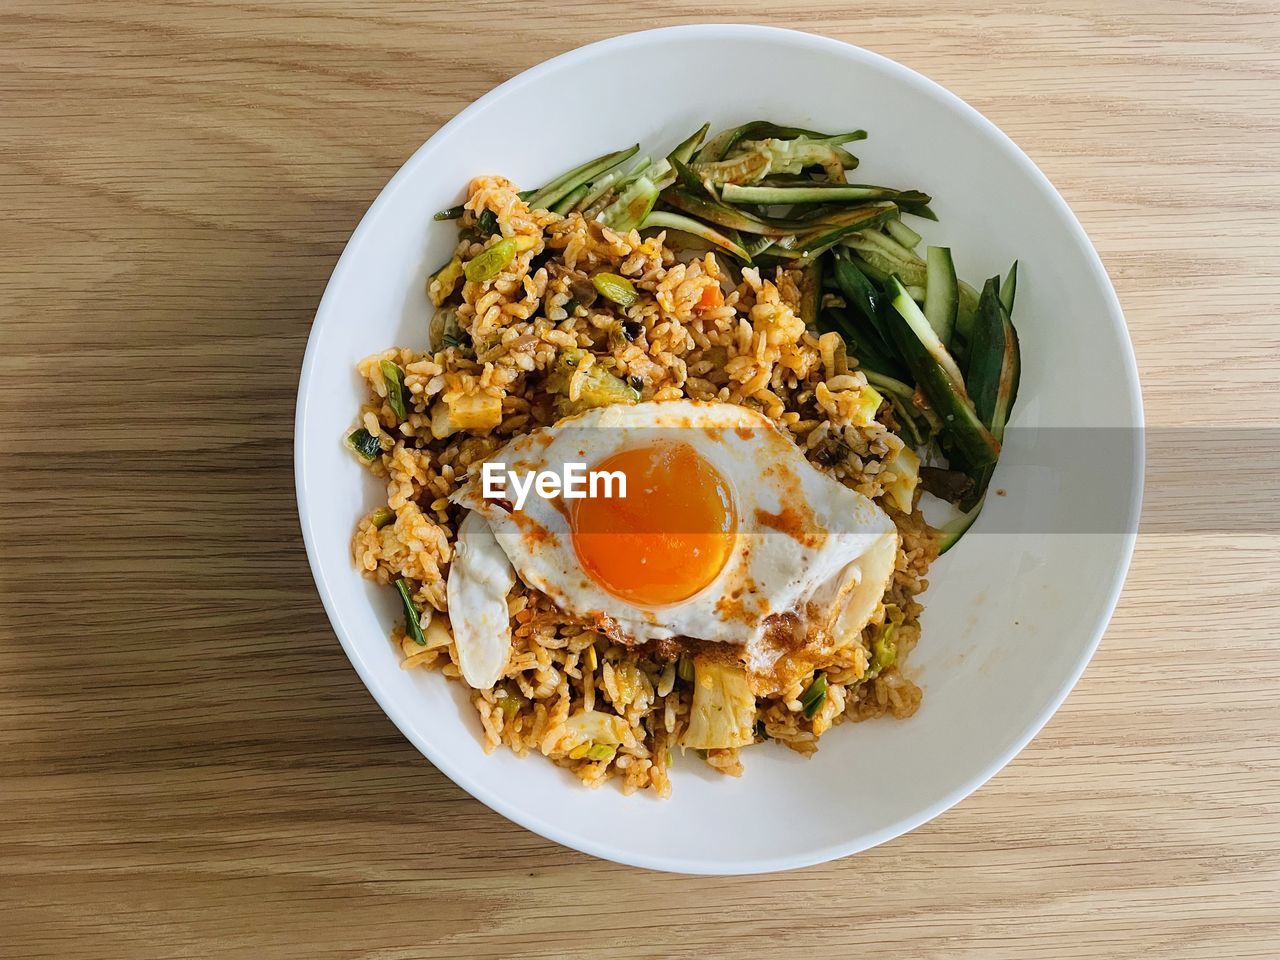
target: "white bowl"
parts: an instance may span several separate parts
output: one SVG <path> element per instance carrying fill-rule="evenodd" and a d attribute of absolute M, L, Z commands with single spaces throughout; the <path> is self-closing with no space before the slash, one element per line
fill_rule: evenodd
<path fill-rule="evenodd" d="M 362 219 L 334 272 L 314 321 L 301 377 L 296 422 L 296 483 L 303 534 L 321 598 L 346 652 L 381 707 L 423 754 L 465 790 L 501 814 L 552 840 L 619 863 L 687 873 L 738 874 L 793 868 L 855 853 L 921 825 L 973 791 L 1007 763 L 1047 721 L 1082 672 L 1108 622 L 1130 559 L 1141 486 L 1141 402 L 1132 350 L 1117 299 L 1097 255 L 1067 205 L 1031 161 L 989 121 L 938 85 L 885 58 L 834 40 L 769 27 L 702 25 L 629 34 L 564 54 L 502 84 L 447 123 L 405 163 Z M 675 765 L 671 799 L 624 795 L 614 785 L 591 791 L 539 755 L 521 760 L 504 750 L 484 755 L 477 720 L 458 687 L 435 673 L 402 670 L 388 635 L 399 613 L 394 591 L 368 582 L 354 569 L 348 545 L 356 519 L 378 503 L 381 489 L 340 442 L 363 396 L 356 360 L 392 345 L 424 345 L 429 312 L 423 282 L 455 244 L 455 226 L 431 221 L 433 212 L 457 202 L 471 176 L 497 172 L 524 186 L 536 185 L 591 156 L 641 140 L 645 149 L 664 152 L 707 119 L 715 129 L 757 118 L 820 129 L 866 128 L 857 180 L 927 190 L 942 222 L 921 227 L 927 238 L 953 246 L 960 275 L 977 284 L 1021 258 L 1017 310 L 1024 365 L 1014 427 L 1115 427 L 1122 463 L 1102 472 L 1072 457 L 1047 469 L 1043 431 L 1013 433 L 994 483 L 1008 494 L 992 498 L 973 532 L 931 570 L 922 640 L 908 664 L 926 695 L 914 718 L 843 725 L 829 732 L 812 760 L 767 743 L 745 751 L 742 779 L 717 775 L 691 756 Z M 1090 532 L 1093 503 L 1118 497 L 1120 521 L 1103 532 Z"/>

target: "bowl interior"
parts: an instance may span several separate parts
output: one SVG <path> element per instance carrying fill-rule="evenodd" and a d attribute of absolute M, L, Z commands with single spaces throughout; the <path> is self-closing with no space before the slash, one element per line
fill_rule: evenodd
<path fill-rule="evenodd" d="M 1044 723 L 1083 669 L 1114 605 L 1133 543 L 1125 525 L 1099 532 L 1087 523 L 1091 504 L 1108 499 L 1130 521 L 1136 512 L 1141 470 L 1141 412 L 1131 348 L 1113 291 L 1087 239 L 1058 195 L 1024 155 L 983 118 L 941 88 L 890 61 L 835 41 L 776 29 L 710 26 L 650 31 L 580 49 L 518 76 L 463 112 L 414 155 L 373 205 L 342 256 L 317 313 L 298 398 L 296 462 L 299 505 L 310 558 L 328 615 L 362 678 L 403 733 L 460 786 L 507 816 L 559 842 L 624 863 L 689 872 L 739 873 L 799 866 L 864 849 L 926 821 L 974 789 L 1003 765 Z M 379 487 L 340 443 L 363 396 L 354 362 L 389 345 L 423 345 L 430 311 L 423 292 L 428 271 L 446 259 L 456 237 L 453 225 L 432 223 L 432 213 L 457 201 L 471 176 L 496 172 L 528 187 L 592 156 L 633 142 L 662 153 L 707 119 L 717 128 L 758 118 L 821 129 L 866 128 L 857 180 L 929 191 L 940 223 L 912 222 L 928 241 L 952 246 L 960 275 L 975 284 L 1021 260 L 1016 317 L 1022 342 L 1023 374 L 1012 432 L 994 485 L 1008 492 L 990 500 L 974 532 L 931 570 L 922 641 L 909 662 L 926 695 L 914 718 L 843 726 L 830 732 L 812 760 L 770 743 L 747 751 L 741 780 L 714 774 L 693 755 L 676 764 L 670 800 L 624 795 L 612 785 L 592 792 L 542 758 L 482 753 L 478 725 L 459 688 L 436 674 L 401 670 L 387 635 L 398 613 L 393 592 L 362 579 L 350 562 L 349 540 L 356 519 L 378 502 Z M 1127 461 L 1105 472 L 1072 457 L 1047 465 L 1041 438 L 1048 427 L 1114 427 Z"/>

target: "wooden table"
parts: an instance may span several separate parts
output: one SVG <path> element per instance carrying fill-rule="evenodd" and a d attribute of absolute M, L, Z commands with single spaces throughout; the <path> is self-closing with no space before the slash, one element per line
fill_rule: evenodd
<path fill-rule="evenodd" d="M 1139 958 L 1269 957 L 1280 955 L 1280 574 L 1274 533 L 1144 536 L 1110 632 L 1079 687 L 1037 740 L 987 787 L 923 829 L 855 858 L 779 876 L 722 880 L 671 877 L 614 866 L 558 847 L 494 815 L 439 774 L 397 734 L 350 669 L 316 598 L 299 538 L 290 472 L 296 377 L 315 304 L 350 231 L 390 174 L 441 122 L 501 80 L 580 43 L 657 24 L 723 19 L 780 23 L 857 42 L 918 68 L 974 104 L 1028 150 L 1076 209 L 1115 279 L 1138 350 L 1149 422 L 1161 426 L 1279 423 L 1280 5 L 1252 2 L 1071 0 L 1027 6 L 810 2 L 787 11 L 750 0 L 671 11 L 673 4 L 274 1 L 268 4 L 10 0 L 0 8 L 0 284 L 3 642 L 0 646 L 0 955 L 16 958 L 662 957 Z M 1274 493 L 1258 516 L 1276 517 Z"/>

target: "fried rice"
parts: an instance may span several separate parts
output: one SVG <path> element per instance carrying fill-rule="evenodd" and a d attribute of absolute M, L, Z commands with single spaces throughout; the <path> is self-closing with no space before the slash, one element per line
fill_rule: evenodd
<path fill-rule="evenodd" d="M 840 722 L 914 714 L 922 692 L 902 671 L 905 658 L 917 641 L 925 574 L 937 551 L 935 535 L 917 510 L 901 512 L 890 497 L 893 457 L 902 447 L 891 406 L 885 403 L 870 424 L 856 414 L 866 381 L 838 335 L 808 330 L 799 315 L 799 274 L 789 269 L 734 268 L 710 253 L 673 249 L 666 234 L 617 233 L 580 215 L 529 209 L 509 181 L 482 176 L 470 183 L 456 254 L 464 262 L 505 238 L 525 238 L 522 252 L 492 280 L 462 282 L 455 318 L 463 337 L 423 350 L 400 346 L 366 358 L 356 367 L 370 389 L 358 420 L 381 447 L 368 466 L 386 485 L 386 503 L 359 521 L 353 540 L 354 561 L 364 574 L 385 585 L 405 578 L 422 610 L 427 644 L 412 639 L 402 623 L 392 633 L 404 668 L 436 670 L 464 685 L 448 626 L 445 583 L 463 510 L 448 498 L 513 436 L 557 422 L 559 407 L 545 380 L 563 352 L 578 348 L 649 400 L 691 399 L 744 405 L 760 411 L 793 438 L 814 466 L 881 505 L 900 531 L 896 567 L 882 603 L 857 642 L 843 647 L 811 672 L 758 699 L 756 735 L 806 755 L 816 752 L 819 737 Z M 486 752 L 503 745 L 520 755 L 538 751 L 592 787 L 617 777 L 624 792 L 649 788 L 666 797 L 694 691 L 676 664 L 621 645 L 556 608 L 546 596 L 518 581 L 508 597 L 513 649 L 500 683 L 490 690 L 467 689 L 481 724 Z M 564 734 L 568 718 L 592 710 L 618 717 L 620 745 L 603 756 Z M 606 299 L 583 296 L 593 274 L 605 270 L 630 279 L 641 298 L 624 311 Z M 454 429 L 441 414 L 480 401 L 501 413 L 488 429 Z M 742 772 L 741 748 L 697 751 L 711 767 L 736 776 Z M 386 359 L 404 371 L 405 416 L 394 410 L 382 371 Z M 826 677 L 826 697 L 807 712 L 801 698 L 818 670 Z M 894 657 L 876 656 L 887 616 L 894 618 Z M 500 233 L 488 238 L 476 226 L 486 210 Z M 440 278 L 426 292 L 436 304 L 449 298 Z"/>

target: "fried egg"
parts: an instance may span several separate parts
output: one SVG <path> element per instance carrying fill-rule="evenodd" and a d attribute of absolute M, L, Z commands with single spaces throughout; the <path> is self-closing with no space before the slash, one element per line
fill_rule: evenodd
<path fill-rule="evenodd" d="M 628 646 L 661 641 L 727 645 L 751 670 L 767 671 L 782 654 L 800 649 L 828 650 L 855 639 L 876 611 L 894 567 L 898 538 L 894 523 L 874 502 L 813 467 L 795 443 L 760 413 L 738 405 L 680 400 L 600 407 L 514 439 L 490 458 L 512 472 L 564 472 L 565 464 L 584 463 L 588 470 L 625 476 L 626 496 L 544 497 L 531 493 L 518 511 L 509 497 L 486 497 L 478 475 L 457 490 L 453 500 L 471 511 L 460 529 L 460 552 L 448 579 L 449 605 L 463 674 L 473 686 L 493 686 L 510 648 L 510 630 L 492 629 L 499 618 L 505 622 L 508 569 L 571 616 Z"/>

